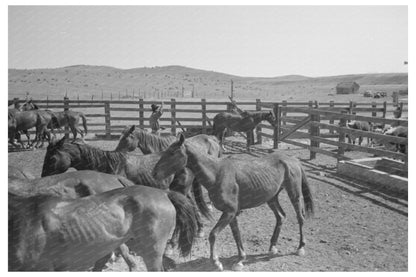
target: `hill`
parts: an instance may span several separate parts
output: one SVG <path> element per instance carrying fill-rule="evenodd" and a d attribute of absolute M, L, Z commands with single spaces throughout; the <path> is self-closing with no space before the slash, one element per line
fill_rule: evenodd
<path fill-rule="evenodd" d="M 8 75 L 9 89 L 9 98 L 18 97 L 24 97 L 28 92 L 31 97 L 39 99 L 45 97 L 60 99 L 66 94 L 71 98 L 89 99 L 93 98 L 122 98 L 140 97 L 163 97 L 167 98 L 182 96 L 189 97 L 193 95 L 200 98 L 225 98 L 230 92 L 230 81 L 234 80 L 234 94 L 241 98 L 269 98 L 273 99 L 293 97 L 302 92 L 308 91 L 312 93 L 322 92 L 326 95 L 331 92 L 337 83 L 344 81 L 355 81 L 360 84 L 362 88 L 374 86 L 383 86 L 406 87 L 408 80 L 408 73 L 362 74 L 320 77 L 310 77 L 298 75 L 291 75 L 268 78 L 248 77 L 243 77 L 217 72 L 190 68 L 176 65 L 159 67 L 148 67 L 128 69 L 122 69 L 106 66 L 75 65 L 60 68 L 34 69 L 9 69 Z"/>

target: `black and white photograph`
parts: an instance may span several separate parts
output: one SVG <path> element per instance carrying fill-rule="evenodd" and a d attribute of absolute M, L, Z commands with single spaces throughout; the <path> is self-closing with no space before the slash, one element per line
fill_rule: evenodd
<path fill-rule="evenodd" d="M 6 16 L 3 51 L 8 57 L 3 64 L 8 106 L 8 151 L 1 168 L 8 168 L 7 225 L 7 271 L 125 272 L 134 271 L 203 272 L 411 272 L 409 234 L 409 184 L 408 118 L 410 111 L 408 80 L 411 5 L 402 1 L 376 5 L 363 3 L 332 5 L 251 2 L 235 5 L 227 2 L 175 3 L 108 3 L 25 4 L 10 1 L 2 7 Z"/>

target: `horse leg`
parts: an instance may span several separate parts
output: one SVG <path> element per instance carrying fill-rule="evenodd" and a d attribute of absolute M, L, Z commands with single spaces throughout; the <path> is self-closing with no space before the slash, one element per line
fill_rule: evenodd
<path fill-rule="evenodd" d="M 147 249 L 146 252 L 146 254 L 143 254 L 142 257 L 147 269 L 147 271 L 164 271 L 163 262 L 163 253 L 164 252 L 160 253 L 154 249 Z"/>
<path fill-rule="evenodd" d="M 220 136 L 221 134 L 220 145 L 223 151 L 227 151 L 226 150 L 224 146 L 224 141 L 225 133 L 227 129 L 225 128 L 221 131 Z"/>
<path fill-rule="evenodd" d="M 75 142 L 76 140 L 77 134 L 77 130 L 73 127 L 75 126 L 70 126 L 71 131 L 73 135 L 73 141 L 71 142 Z"/>
<path fill-rule="evenodd" d="M 204 236 L 202 220 L 200 212 L 197 209 L 195 213 L 197 224 L 198 229 L 197 232 L 197 237 L 199 238 L 203 238 Z M 186 196 L 195 208 L 197 205 L 194 199 L 190 193 L 187 193 Z"/>
<path fill-rule="evenodd" d="M 283 220 L 286 216 L 283 210 L 278 201 L 278 194 L 274 197 L 267 203 L 270 208 L 273 212 L 276 218 L 276 223 L 275 227 L 270 243 L 269 254 L 273 255 L 277 254 L 277 248 L 276 246 L 283 222 Z"/>
<path fill-rule="evenodd" d="M 223 271 L 223 266 L 221 262 L 220 261 L 215 249 L 215 244 L 216 238 L 221 231 L 229 224 L 234 217 L 235 217 L 236 213 L 228 211 L 223 213 L 215 226 L 210 233 L 209 237 L 210 249 L 210 258 L 212 262 L 216 267 L 218 271 Z"/>
<path fill-rule="evenodd" d="M 129 268 L 129 271 L 138 271 L 138 268 L 136 263 L 133 257 L 130 253 L 129 248 L 125 245 L 127 244 L 124 244 L 120 245 L 118 249 L 119 249 L 121 255 L 125 261 Z"/>
<path fill-rule="evenodd" d="M 299 180 L 293 180 L 295 179 L 290 180 L 290 185 L 286 186 L 286 190 L 296 213 L 299 226 L 300 238 L 299 247 L 298 245 L 297 255 L 302 256 L 305 254 L 304 245 L 305 247 L 305 242 L 303 234 L 303 226 L 305 219 L 305 214 L 304 216 L 305 211 L 302 194 L 301 190 L 302 182 L 299 176 Z"/>
<path fill-rule="evenodd" d="M 111 258 L 112 254 L 113 253 L 110 253 L 107 255 L 95 262 L 94 267 L 92 269 L 93 272 L 101 272 L 104 268 L 108 260 Z"/>
<path fill-rule="evenodd" d="M 247 143 L 246 148 L 249 153 L 250 151 L 250 146 L 252 143 L 251 138 L 252 140 L 251 133 L 252 132 L 248 131 L 246 133 L 247 139 Z"/>
<path fill-rule="evenodd" d="M 230 225 L 230 226 L 235 242 L 236 242 L 238 251 L 239 259 L 233 266 L 233 270 L 237 271 L 241 271 L 243 268 L 243 263 L 246 259 L 246 254 L 244 250 L 239 229 L 238 224 L 237 217 L 235 217 L 231 220 Z"/>

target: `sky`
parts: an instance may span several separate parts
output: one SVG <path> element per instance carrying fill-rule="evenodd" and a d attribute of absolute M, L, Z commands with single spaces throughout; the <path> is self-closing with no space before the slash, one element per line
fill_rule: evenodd
<path fill-rule="evenodd" d="M 79 64 L 112 66 L 123 69 L 171 65 L 178 65 L 207 70 L 211 70 L 240 76 L 269 77 L 297 74 L 311 77 L 349 74 L 407 72 L 407 66 L 403 64 L 408 58 L 408 6 L 8 6 L 8 67 L 21 69 L 44 68 L 54 68 Z"/>

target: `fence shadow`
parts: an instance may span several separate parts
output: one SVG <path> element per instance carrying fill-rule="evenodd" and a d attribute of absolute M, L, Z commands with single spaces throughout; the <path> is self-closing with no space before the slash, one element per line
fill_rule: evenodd
<path fill-rule="evenodd" d="M 194 260 L 188 261 L 178 265 L 174 271 L 180 271 L 184 272 L 191 271 L 216 271 L 216 269 L 209 258 L 199 258 Z M 258 262 L 266 262 L 276 258 L 287 256 L 296 255 L 296 252 L 289 252 L 291 253 L 270 255 L 267 253 L 264 254 L 248 255 L 244 265 L 254 264 Z M 234 256 L 226 258 L 219 258 L 224 267 L 224 271 L 232 271 L 232 267 L 237 260 L 238 260 L 238 256 Z"/>

